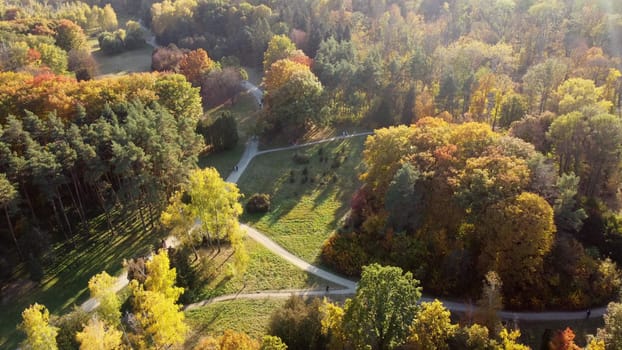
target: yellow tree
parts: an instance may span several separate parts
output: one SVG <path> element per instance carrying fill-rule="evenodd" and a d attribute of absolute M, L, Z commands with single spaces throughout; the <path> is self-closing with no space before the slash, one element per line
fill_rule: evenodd
<path fill-rule="evenodd" d="M 288 82 L 295 73 L 301 71 L 311 71 L 307 65 L 287 59 L 282 59 L 273 63 L 266 72 L 262 83 L 268 94 L 273 93 Z"/>
<path fill-rule="evenodd" d="M 260 346 L 259 342 L 251 338 L 247 334 L 240 332 L 236 332 L 228 329 L 221 335 L 217 337 L 206 337 L 202 338 L 194 349 L 195 350 L 259 350 Z"/>
<path fill-rule="evenodd" d="M 121 349 L 122 336 L 122 332 L 109 325 L 95 317 L 90 319 L 87 325 L 85 325 L 82 331 L 76 334 L 76 338 L 80 345 L 80 350 L 114 350 Z"/>
<path fill-rule="evenodd" d="M 145 289 L 149 291 L 158 292 L 162 294 L 167 298 L 177 301 L 183 292 L 183 288 L 175 286 L 176 276 L 176 269 L 170 267 L 170 261 L 166 250 L 162 249 L 157 254 L 153 256 L 151 260 L 146 263 L 147 277 L 145 281 Z"/>
<path fill-rule="evenodd" d="M 268 71 L 272 64 L 279 60 L 284 59 L 290 56 L 296 49 L 295 45 L 287 36 L 283 35 L 274 35 L 268 43 L 268 47 L 264 54 L 264 58 L 263 63 L 264 71 Z"/>
<path fill-rule="evenodd" d="M 414 127 L 398 126 L 375 130 L 374 135 L 368 136 L 365 142 L 365 148 L 363 154 L 363 158 L 368 170 L 361 175 L 361 179 L 370 186 L 371 190 L 378 194 L 378 198 L 383 198 L 388 187 L 395 174 L 401 166 L 400 159 L 407 157 L 409 153 L 416 151 L 411 146 L 410 138 L 414 135 L 415 131 Z"/>
<path fill-rule="evenodd" d="M 22 349 L 35 350 L 54 350 L 58 349 L 56 341 L 56 336 L 59 329 L 49 324 L 49 312 L 45 306 L 35 303 L 22 312 L 22 317 L 23 321 L 20 325 L 20 329 L 26 334 L 26 339 L 22 344 Z"/>
<path fill-rule="evenodd" d="M 484 231 L 482 244 L 483 248 L 479 263 L 481 268 L 485 271 L 493 270 L 498 272 L 501 278 L 510 291 L 522 286 L 526 286 L 535 281 L 542 268 L 544 256 L 551 250 L 556 229 L 553 220 L 553 210 L 545 199 L 536 194 L 524 192 L 514 198 L 502 201 L 490 207 L 485 213 L 481 227 Z"/>
<path fill-rule="evenodd" d="M 184 321 L 184 315 L 180 305 L 176 304 L 176 299 L 169 298 L 164 294 L 158 291 L 145 290 L 144 287 L 134 280 L 131 282 L 130 287 L 133 291 L 134 301 L 134 310 L 137 320 L 144 332 L 144 340 L 147 348 L 152 348 L 161 349 L 182 344 L 188 331 L 188 327 Z"/>
<path fill-rule="evenodd" d="M 121 313 L 120 309 L 121 303 L 115 291 L 114 290 L 115 278 L 109 275 L 105 271 L 92 277 L 89 281 L 88 285 L 90 292 L 92 298 L 96 298 L 100 304 L 96 312 L 109 324 L 115 326 L 120 323 Z"/>
<path fill-rule="evenodd" d="M 443 304 L 437 299 L 432 302 L 422 303 L 420 308 L 410 328 L 410 335 L 407 342 L 413 350 L 422 349 L 422 350 L 431 349 L 448 349 L 448 341 L 453 335 L 457 328 L 456 325 L 451 324 L 450 311 L 444 308 Z"/>
<path fill-rule="evenodd" d="M 183 57 L 179 64 L 179 70 L 193 86 L 200 86 L 202 78 L 218 66 L 213 60 L 212 60 L 204 49 L 198 49 L 189 52 Z"/>

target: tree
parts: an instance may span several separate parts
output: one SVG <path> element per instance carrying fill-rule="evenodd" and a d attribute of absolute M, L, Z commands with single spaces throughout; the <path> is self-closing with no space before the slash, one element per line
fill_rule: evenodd
<path fill-rule="evenodd" d="M 115 30 L 118 28 L 118 24 L 117 17 L 115 11 L 110 4 L 106 4 L 103 8 L 103 14 L 101 20 L 101 26 L 104 31 L 108 31 L 110 32 Z"/>
<path fill-rule="evenodd" d="M 147 277 L 144 284 L 146 290 L 161 293 L 166 297 L 175 301 L 178 299 L 183 292 L 183 288 L 175 287 L 176 275 L 176 269 L 170 267 L 170 262 L 167 251 L 165 249 L 161 249 L 157 254 L 153 255 L 152 259 L 146 262 Z"/>
<path fill-rule="evenodd" d="M 612 302 L 607 305 L 607 310 L 604 316 L 604 327 L 597 330 L 597 339 L 604 341 L 606 350 L 622 349 L 622 304 L 618 302 Z"/>
<path fill-rule="evenodd" d="M 297 136 L 300 132 L 308 130 L 313 125 L 317 125 L 322 121 L 320 111 L 320 101 L 323 91 L 323 87 L 315 75 L 308 68 L 305 70 L 300 70 L 292 73 L 288 81 L 275 91 L 269 91 L 265 98 L 268 106 L 269 121 L 273 129 L 288 131 Z"/>
<path fill-rule="evenodd" d="M 389 185 L 384 201 L 386 210 L 389 214 L 389 221 L 398 232 L 408 228 L 408 232 L 414 232 L 422 222 L 425 207 L 424 200 L 424 190 L 422 187 L 422 176 L 421 172 L 414 168 L 412 164 L 406 163 L 397 172 Z"/>
<path fill-rule="evenodd" d="M 89 51 L 85 50 L 77 49 L 69 51 L 68 56 L 68 67 L 70 71 L 74 72 L 78 81 L 91 80 L 96 76 L 97 72 L 97 63 L 92 56 Z"/>
<path fill-rule="evenodd" d="M 56 29 L 56 34 L 55 38 L 57 46 L 68 52 L 72 50 L 85 50 L 87 47 L 87 39 L 81 27 L 69 20 L 61 19 Z"/>
<path fill-rule="evenodd" d="M 287 350 L 288 346 L 284 343 L 282 341 L 279 337 L 268 335 L 264 335 L 262 339 L 262 341 L 261 345 L 259 349 L 262 350 Z"/>
<path fill-rule="evenodd" d="M 572 173 L 567 174 L 563 174 L 559 178 L 556 185 L 559 194 L 554 203 L 555 221 L 558 232 L 562 231 L 569 232 L 579 232 L 587 215 L 582 208 L 577 208 L 577 202 L 575 198 L 577 194 L 578 187 L 580 178 Z"/>
<path fill-rule="evenodd" d="M 66 72 L 67 68 L 67 53 L 62 49 L 57 46 L 50 44 L 40 43 L 37 48 L 41 55 L 41 59 L 42 63 L 49 67 L 52 71 L 58 74 L 62 74 Z"/>
<path fill-rule="evenodd" d="M 81 331 L 91 318 L 91 316 L 84 310 L 78 306 L 74 306 L 72 311 L 63 315 L 54 321 L 55 324 L 59 329 L 56 339 L 57 343 L 59 349 L 78 349 L 80 345 L 76 338 L 76 333 Z"/>
<path fill-rule="evenodd" d="M 565 114 L 580 111 L 584 108 L 594 106 L 598 104 L 602 109 L 603 112 L 608 111 L 611 104 L 611 102 L 605 101 L 601 101 L 601 89 L 596 88 L 594 81 L 580 78 L 572 78 L 567 80 L 559 86 L 556 93 L 559 99 L 559 114 Z"/>
<path fill-rule="evenodd" d="M 574 343 L 575 334 L 569 326 L 564 331 L 560 330 L 556 331 L 552 339 L 548 342 L 548 346 L 549 350 L 582 350 L 579 346 Z"/>
<path fill-rule="evenodd" d="M 309 67 L 300 63 L 295 62 L 288 59 L 282 59 L 273 63 L 266 72 L 262 82 L 267 94 L 275 93 L 290 80 L 291 80 L 293 75 L 297 72 L 303 72 L 310 71 Z"/>
<path fill-rule="evenodd" d="M 271 68 L 272 64 L 279 60 L 287 58 L 296 48 L 294 44 L 287 36 L 283 35 L 275 35 L 269 40 L 268 47 L 264 54 L 264 58 L 263 63 L 264 71 L 267 72 Z"/>
<path fill-rule="evenodd" d="M 12 220 L 9 214 L 9 207 L 12 203 L 17 197 L 17 192 L 15 188 L 11 182 L 7 178 L 6 174 L 0 172 L 0 206 L 2 206 L 4 210 L 7 223 L 11 236 L 15 245 L 20 261 L 23 257 L 16 237 L 13 225 Z"/>
<path fill-rule="evenodd" d="M 417 310 L 417 302 L 421 296 L 421 289 L 418 282 L 410 272 L 403 273 L 402 268 L 389 266 L 385 267 L 377 264 L 373 264 L 363 267 L 361 279 L 358 284 L 355 297 L 347 301 L 344 308 L 345 312 L 343 320 L 345 333 L 349 342 L 358 348 L 369 346 L 373 349 L 385 350 L 394 348 L 404 343 L 408 335 L 408 327 L 414 320 Z"/>
<path fill-rule="evenodd" d="M 322 333 L 322 315 L 321 310 L 322 302 L 317 298 L 306 300 L 301 297 L 293 296 L 288 300 L 283 307 L 277 310 L 271 315 L 269 325 L 269 334 L 279 337 L 290 349 L 305 349 L 316 350 L 325 349 L 326 345 L 326 338 Z"/>
<path fill-rule="evenodd" d="M 92 299 L 95 298 L 99 301 L 99 305 L 97 312 L 102 318 L 105 321 L 112 326 L 116 326 L 120 324 L 121 314 L 120 307 L 121 309 L 121 303 L 114 289 L 116 279 L 105 272 L 103 272 L 94 276 L 90 279 L 88 284 Z"/>
<path fill-rule="evenodd" d="M 141 47 L 145 44 L 144 32 L 140 24 L 135 21 L 129 20 L 126 24 L 126 29 L 125 45 L 127 49 L 133 49 Z"/>
<path fill-rule="evenodd" d="M 20 329 L 26 334 L 26 338 L 22 345 L 24 349 L 31 350 L 57 350 L 56 336 L 59 328 L 49 325 L 49 312 L 45 306 L 35 303 L 22 312 L 22 317 L 23 321 L 20 325 Z"/>
<path fill-rule="evenodd" d="M 542 269 L 544 256 L 549 253 L 552 247 L 556 230 L 553 218 L 553 210 L 546 200 L 536 194 L 524 192 L 514 198 L 504 200 L 493 206 L 486 213 L 482 227 L 485 231 L 483 241 L 482 253 L 479 259 L 480 269 L 486 271 L 494 270 L 498 272 L 508 290 L 516 290 L 534 283 Z"/>
<path fill-rule="evenodd" d="M 490 271 L 486 273 L 483 283 L 481 298 L 477 301 L 478 307 L 477 317 L 479 318 L 478 322 L 494 333 L 500 328 L 500 319 L 497 313 L 503 309 L 502 290 L 503 284 L 498 274 L 494 271 Z"/>
<path fill-rule="evenodd" d="M 444 308 L 443 304 L 437 300 L 431 302 L 422 303 L 419 311 L 418 311 L 409 331 L 410 333 L 407 342 L 412 349 L 449 349 L 448 342 L 453 335 L 458 326 L 451 324 L 450 315 L 450 311 Z"/>
<path fill-rule="evenodd" d="M 103 321 L 93 317 L 89 321 L 84 327 L 84 329 L 76 334 L 76 338 L 80 344 L 80 350 L 114 350 L 121 349 L 122 337 L 122 332 L 107 324 Z"/>
<path fill-rule="evenodd" d="M 537 113 L 541 113 L 545 111 L 548 103 L 554 91 L 564 80 L 568 70 L 566 64 L 558 58 L 549 58 L 545 62 L 529 67 L 527 72 L 523 77 L 523 85 L 528 97 L 531 110 Z"/>
<path fill-rule="evenodd" d="M 189 327 L 184 323 L 184 315 L 180 305 L 176 304 L 176 299 L 169 298 L 164 294 L 158 291 L 146 290 L 135 281 L 131 281 L 130 286 L 133 292 L 134 310 L 137 320 L 143 330 L 146 343 L 156 348 L 163 348 L 175 345 L 181 345 L 184 341 Z"/>
<path fill-rule="evenodd" d="M 210 58 L 205 50 L 200 49 L 188 52 L 182 59 L 179 64 L 179 72 L 184 75 L 193 86 L 200 86 L 203 79 L 208 73 L 216 68 L 217 64 Z"/>

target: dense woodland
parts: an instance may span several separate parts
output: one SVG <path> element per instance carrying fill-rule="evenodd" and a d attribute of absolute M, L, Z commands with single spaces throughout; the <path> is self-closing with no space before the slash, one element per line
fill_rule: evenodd
<path fill-rule="evenodd" d="M 215 120 L 203 118 L 204 109 L 232 102 L 247 76 L 244 66 L 262 70 L 264 95 L 256 131 L 266 139 L 287 135 L 289 143 L 302 139 L 309 130 L 342 125 L 377 130 L 366 140 L 360 189 L 354 194 L 347 219 L 323 246 L 322 261 L 347 275 L 365 275 L 364 266 L 374 262 L 400 266 L 435 294 L 474 298 L 482 294 L 482 283 L 494 270 L 505 306 L 516 309 L 581 308 L 604 304 L 617 296 L 622 283 L 618 266 L 622 261 L 621 175 L 622 139 L 622 3 L 608 0 L 264 0 L 64 1 L 8 0 L 0 3 L 0 202 L 0 264 L 4 279 L 21 263 L 26 263 L 32 280 L 42 280 L 51 243 L 87 239 L 94 232 L 89 220 L 103 214 L 111 237 L 119 233 L 111 211 L 137 211 L 144 232 L 152 232 L 161 221 L 171 229 L 184 230 L 203 209 L 230 211 L 228 219 L 211 221 L 206 215 L 203 230 L 186 242 L 191 249 L 207 235 L 239 245 L 237 190 L 230 189 L 223 208 L 198 200 L 205 194 L 220 195 L 216 188 L 225 188 L 216 174 L 195 172 L 198 154 L 229 149 L 238 141 L 235 122 L 229 114 Z M 96 37 L 103 53 L 111 55 L 145 45 L 143 24 L 151 30 L 160 47 L 153 51 L 151 66 L 157 72 L 96 79 L 97 67 L 87 40 Z M 332 348 L 359 348 L 364 341 L 376 348 L 393 348 L 418 338 L 402 333 L 393 344 L 368 340 L 342 338 L 361 329 L 333 321 Z M 497 342 L 513 342 L 516 336 L 489 328 Z M 136 283 L 133 291 L 136 301 L 150 292 Z M 614 335 L 599 338 L 609 348 L 616 348 Z M 181 292 L 175 291 L 161 300 L 175 304 Z M 44 309 L 34 307 L 33 318 L 45 318 Z M 357 311 L 346 304 L 336 315 Z M 460 330 L 465 340 L 479 330 Z M 120 24 L 117 13 L 133 19 Z"/>

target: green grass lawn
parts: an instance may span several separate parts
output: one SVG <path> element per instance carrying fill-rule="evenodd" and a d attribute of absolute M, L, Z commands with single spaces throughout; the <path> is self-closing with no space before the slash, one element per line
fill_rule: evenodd
<path fill-rule="evenodd" d="M 184 348 L 192 348 L 198 341 L 202 337 L 210 335 L 218 335 L 228 329 L 240 332 L 244 332 L 254 338 L 259 339 L 266 333 L 270 317 L 273 311 L 285 305 L 286 299 L 277 299 L 243 300 L 238 300 L 230 301 L 208 305 L 202 308 L 185 312 L 186 320 L 191 329 Z"/>
<path fill-rule="evenodd" d="M 196 296 L 196 301 L 207 299 L 222 295 L 267 290 L 298 289 L 322 289 L 329 285 L 334 289 L 339 287 L 320 278 L 299 269 L 278 256 L 272 253 L 261 245 L 250 238 L 245 238 L 245 245 L 250 259 L 247 270 L 243 275 L 230 277 L 226 272 L 227 263 L 232 259 L 232 249 L 221 250 L 220 254 L 210 254 L 206 252 L 201 253 L 204 259 L 211 259 L 210 264 L 216 267 L 211 273 L 211 277 Z"/>
<path fill-rule="evenodd" d="M 281 151 L 258 156 L 254 159 L 240 179 L 238 185 L 247 198 L 254 193 L 269 193 L 272 198 L 272 210 L 264 215 L 244 215 L 243 219 L 271 237 L 277 242 L 291 252 L 309 262 L 315 262 L 320 252 L 322 243 L 338 225 L 340 220 L 348 210 L 351 196 L 359 185 L 358 176 L 365 136 L 308 147 L 294 151 Z M 293 157 L 296 152 L 306 155 L 310 158 L 309 164 L 301 165 L 294 163 Z M 342 163 L 337 169 L 332 167 L 335 157 Z M 301 174 L 306 167 L 308 172 L 306 183 L 301 183 L 305 177 Z M 320 162 L 319 151 L 320 147 L 327 162 Z M 292 171 L 294 182 L 290 182 Z"/>
<path fill-rule="evenodd" d="M 2 310 L 0 320 L 0 349 L 15 349 L 23 336 L 16 329 L 17 324 L 21 321 L 21 312 L 32 303 L 36 302 L 44 305 L 54 314 L 58 315 L 68 310 L 74 305 L 78 305 L 87 299 L 89 295 L 87 283 L 90 277 L 104 270 L 112 275 L 118 274 L 122 269 L 122 263 L 123 259 L 145 254 L 150 251 L 154 244 L 158 243 L 161 236 L 157 234 L 145 234 L 142 230 L 140 219 L 136 215 L 129 215 L 125 211 L 121 213 L 115 213 L 115 220 L 118 230 L 123 233 L 111 238 L 103 214 L 95 218 L 91 222 L 95 235 L 88 239 L 76 239 L 76 248 L 67 243 L 59 244 L 53 247 L 52 253 L 55 257 L 52 263 L 44 266 L 45 276 L 41 284 L 33 288 L 20 291 L 19 297 L 10 296 L 10 301 L 1 306 Z"/>
<path fill-rule="evenodd" d="M 98 64 L 98 76 L 121 75 L 137 72 L 151 72 L 151 57 L 153 48 L 146 44 L 139 48 L 134 50 L 128 51 L 113 55 L 107 55 L 99 50 L 92 52 L 92 54 Z"/>
<path fill-rule="evenodd" d="M 202 168 L 209 167 L 213 167 L 217 169 L 222 177 L 225 178 L 229 175 L 234 165 L 236 165 L 244 152 L 246 140 L 255 133 L 256 113 L 258 107 L 254 99 L 250 94 L 242 93 L 237 98 L 235 103 L 229 106 L 218 106 L 206 112 L 208 116 L 216 117 L 221 113 L 225 111 L 230 111 L 237 121 L 239 138 L 238 144 L 233 149 L 220 152 L 202 155 L 199 159 L 199 166 Z"/>

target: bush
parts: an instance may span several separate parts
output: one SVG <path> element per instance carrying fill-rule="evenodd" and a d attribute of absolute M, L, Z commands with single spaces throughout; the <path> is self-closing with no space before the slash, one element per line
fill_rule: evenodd
<path fill-rule="evenodd" d="M 269 211 L 271 203 L 270 202 L 270 195 L 266 194 L 262 194 L 254 193 L 250 198 L 246 205 L 246 209 L 248 213 L 264 213 Z"/>
<path fill-rule="evenodd" d="M 342 234 L 334 233 L 324 242 L 321 254 L 321 258 L 324 263 L 338 271 L 348 276 L 358 276 L 361 272 L 361 267 L 367 264 L 369 260 L 367 253 L 364 250 L 356 236 L 352 234 Z"/>
<path fill-rule="evenodd" d="M 269 326 L 269 334 L 279 337 L 287 345 L 289 349 L 326 349 L 327 341 L 326 336 L 322 335 L 321 328 L 322 314 L 320 310 L 321 301 L 318 297 L 311 300 L 305 300 L 300 297 L 292 296 L 283 307 L 272 314 Z"/>

